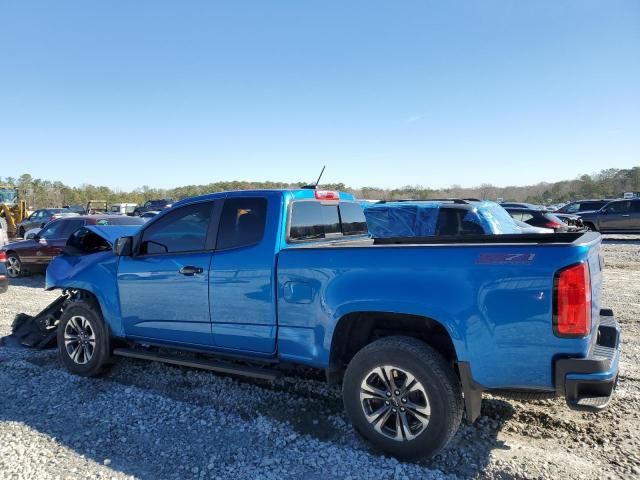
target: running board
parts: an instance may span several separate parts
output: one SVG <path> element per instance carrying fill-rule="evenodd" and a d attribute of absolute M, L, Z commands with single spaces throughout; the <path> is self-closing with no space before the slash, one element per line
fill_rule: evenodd
<path fill-rule="evenodd" d="M 115 348 L 112 353 L 116 355 L 131 358 L 155 361 L 175 365 L 208 370 L 226 374 L 242 376 L 267 380 L 274 380 L 282 375 L 279 371 L 256 367 L 237 365 L 211 360 L 186 359 L 164 354 L 153 352 L 143 352 L 138 350 L 126 348 Z"/>

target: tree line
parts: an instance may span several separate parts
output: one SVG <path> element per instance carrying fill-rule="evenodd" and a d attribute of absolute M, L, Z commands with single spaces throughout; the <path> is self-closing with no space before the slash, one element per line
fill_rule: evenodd
<path fill-rule="evenodd" d="M 341 183 L 335 184 L 323 184 L 318 188 L 345 191 L 355 194 L 357 198 L 364 199 L 392 200 L 397 199 L 463 198 L 470 197 L 491 200 L 501 198 L 512 201 L 523 201 L 539 204 L 559 203 L 584 198 L 618 198 L 625 192 L 640 192 L 640 166 L 628 169 L 618 169 L 610 168 L 591 175 L 582 175 L 574 179 L 550 183 L 544 182 L 533 185 L 501 187 L 486 183 L 475 187 L 464 187 L 457 185 L 442 189 L 435 189 L 420 185 L 409 185 L 393 189 L 373 187 L 352 188 Z M 0 184 L 17 186 L 20 198 L 25 199 L 29 209 L 33 209 L 69 205 L 85 205 L 90 200 L 105 200 L 110 203 L 134 203 L 141 204 L 148 200 L 164 198 L 178 200 L 207 193 L 231 190 L 301 188 L 306 182 L 285 183 L 281 182 L 272 182 L 222 181 L 199 185 L 189 185 L 166 189 L 151 188 L 146 185 L 128 192 L 90 184 L 73 187 L 58 181 L 53 181 L 36 178 L 29 174 L 22 174 L 19 178 L 10 177 L 0 178 Z"/>

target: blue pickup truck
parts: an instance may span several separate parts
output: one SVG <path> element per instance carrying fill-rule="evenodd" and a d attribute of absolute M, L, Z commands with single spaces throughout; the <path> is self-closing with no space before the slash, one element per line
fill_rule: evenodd
<path fill-rule="evenodd" d="M 281 374 L 277 364 L 298 364 L 325 370 L 329 382 L 342 384 L 345 409 L 355 429 L 378 448 L 404 459 L 430 456 L 447 444 L 464 417 L 471 422 L 479 416 L 482 391 L 564 395 L 570 408 L 596 411 L 608 405 L 617 380 L 619 356 L 619 328 L 611 311 L 601 307 L 602 267 L 599 233 L 528 235 L 517 234 L 371 238 L 361 207 L 350 194 L 303 189 L 225 192 L 179 201 L 140 228 L 89 226 L 77 231 L 47 270 L 46 289 L 63 289 L 67 296 L 57 328 L 58 347 L 64 365 L 73 373 L 91 377 L 103 373 L 117 355 L 203 368 L 224 373 L 271 379 Z M 196 358 L 179 354 L 182 349 L 201 353 Z"/>

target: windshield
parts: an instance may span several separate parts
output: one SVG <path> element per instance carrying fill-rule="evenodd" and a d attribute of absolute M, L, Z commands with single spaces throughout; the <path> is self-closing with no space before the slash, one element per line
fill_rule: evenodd
<path fill-rule="evenodd" d="M 9 204 L 15 204 L 17 200 L 17 190 L 13 187 L 0 187 L 0 203 Z"/>

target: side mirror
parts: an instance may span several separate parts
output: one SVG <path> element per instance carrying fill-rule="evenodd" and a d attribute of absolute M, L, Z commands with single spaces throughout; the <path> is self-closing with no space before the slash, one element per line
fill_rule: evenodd
<path fill-rule="evenodd" d="M 116 256 L 131 256 L 132 254 L 133 236 L 126 236 L 124 237 L 119 237 L 116 241 L 113 250 Z"/>

